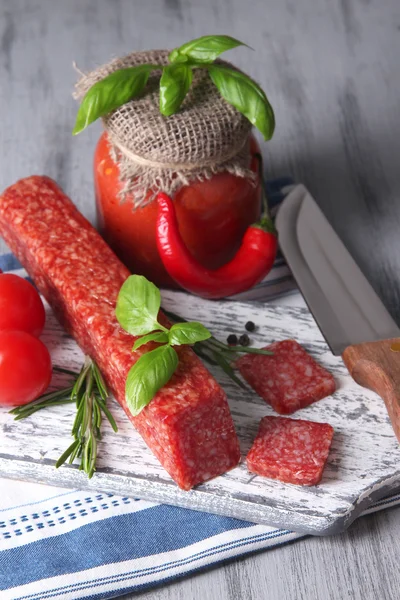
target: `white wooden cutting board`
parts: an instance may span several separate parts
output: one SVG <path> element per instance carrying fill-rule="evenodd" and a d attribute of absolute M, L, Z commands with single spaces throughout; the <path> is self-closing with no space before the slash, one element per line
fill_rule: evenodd
<path fill-rule="evenodd" d="M 383 401 L 375 394 L 357 386 L 349 376 L 341 360 L 330 353 L 311 315 L 306 308 L 275 306 L 234 302 L 209 302 L 178 292 L 163 293 L 163 307 L 190 319 L 202 321 L 222 341 L 228 333 L 243 331 L 245 322 L 250 319 L 258 325 L 257 332 L 251 335 L 254 346 L 261 346 L 276 340 L 295 338 L 323 365 L 332 372 L 337 381 L 338 391 L 332 396 L 296 413 L 294 417 L 330 423 L 336 431 L 322 482 L 316 487 L 300 487 L 262 478 L 249 473 L 244 462 L 232 471 L 188 492 L 181 491 L 157 461 L 114 400 L 109 403 L 120 430 L 115 435 L 107 422 L 103 427 L 104 436 L 99 448 L 98 471 L 90 481 L 74 466 L 66 465 L 56 471 L 53 464 L 71 442 L 70 431 L 74 415 L 74 407 L 67 405 L 41 411 L 24 421 L 15 422 L 5 409 L 0 409 L 0 476 L 76 488 L 101 490 L 239 518 L 298 531 L 321 535 L 342 531 L 374 501 L 400 486 L 400 449 L 391 427 Z M 213 373 L 226 390 L 244 457 L 253 441 L 261 418 L 274 412 L 258 395 L 239 389 L 217 367 Z M 51 352 L 54 364 L 79 370 L 83 356 L 75 342 L 66 335 L 49 310 L 44 340 Z M 53 381 L 59 388 L 64 378 L 58 374 Z"/>

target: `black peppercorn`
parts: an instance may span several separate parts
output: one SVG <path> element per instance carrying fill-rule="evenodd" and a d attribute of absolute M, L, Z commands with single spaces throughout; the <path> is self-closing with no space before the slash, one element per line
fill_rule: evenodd
<path fill-rule="evenodd" d="M 250 344 L 250 340 L 248 335 L 245 333 L 246 334 L 242 334 L 239 339 L 239 344 L 242 346 L 247 346 Z"/>
<path fill-rule="evenodd" d="M 230 345 L 236 345 L 238 340 L 237 341 L 237 336 L 234 334 L 230 334 L 227 338 L 227 343 Z"/>
<path fill-rule="evenodd" d="M 248 321 L 245 325 L 245 329 L 250 332 L 253 332 L 255 330 L 255 326 L 254 322 L 250 321 Z"/>

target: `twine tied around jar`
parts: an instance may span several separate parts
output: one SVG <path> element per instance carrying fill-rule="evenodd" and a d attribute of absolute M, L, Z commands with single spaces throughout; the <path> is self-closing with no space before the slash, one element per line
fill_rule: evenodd
<path fill-rule="evenodd" d="M 166 117 L 161 114 L 159 108 L 159 85 L 161 71 L 153 71 L 142 95 L 121 106 L 102 119 L 108 135 L 111 156 L 118 166 L 123 185 L 120 193 L 121 201 L 131 200 L 135 209 L 151 202 L 160 190 L 172 196 L 179 188 L 190 183 L 207 179 L 218 173 L 227 172 L 254 182 L 257 176 L 250 168 L 249 136 L 252 124 L 245 117 L 223 99 L 206 72 L 195 68 L 192 85 L 178 113 Z M 76 85 L 75 98 L 81 98 L 96 83 L 116 70 L 150 63 L 164 65 L 168 64 L 169 50 L 153 50 L 132 53 L 122 58 L 117 58 L 87 74 L 83 74 Z M 223 60 L 218 62 L 227 65 Z"/>

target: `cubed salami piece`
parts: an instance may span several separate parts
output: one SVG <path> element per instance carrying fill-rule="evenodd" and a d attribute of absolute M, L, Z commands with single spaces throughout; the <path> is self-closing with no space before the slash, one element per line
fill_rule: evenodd
<path fill-rule="evenodd" d="M 183 346 L 178 348 L 179 364 L 176 372 L 166 386 L 161 389 L 152 401 L 137 417 L 133 417 L 127 407 L 125 397 L 125 382 L 130 368 L 150 346 L 131 352 L 135 338 L 121 329 L 115 317 L 116 300 L 122 284 L 130 274 L 97 232 L 50 178 L 34 176 L 20 181 L 6 190 L 0 198 L 0 230 L 5 240 L 24 266 L 52 307 L 60 321 L 85 352 L 96 361 L 113 393 L 138 431 L 164 467 L 181 488 L 187 490 L 199 483 L 221 474 L 236 466 L 240 459 L 239 445 L 225 393 L 191 349 Z M 169 324 L 164 316 L 160 315 L 161 323 Z"/>
<path fill-rule="evenodd" d="M 288 418 L 267 416 L 261 420 L 259 430 L 253 445 L 247 456 L 247 464 L 249 471 L 268 478 L 277 479 L 286 483 L 302 485 L 316 485 L 321 479 L 323 471 L 328 455 L 334 431 L 330 424 L 313 422 Z"/>
<path fill-rule="evenodd" d="M 322 367 L 294 340 L 286 340 L 269 345 L 264 349 L 273 352 L 273 356 L 248 354 L 237 360 L 236 365 L 243 377 L 256 392 L 280 414 L 291 414 L 297 410 L 305 407 L 333 393 L 336 388 L 335 381 L 332 375 Z"/>

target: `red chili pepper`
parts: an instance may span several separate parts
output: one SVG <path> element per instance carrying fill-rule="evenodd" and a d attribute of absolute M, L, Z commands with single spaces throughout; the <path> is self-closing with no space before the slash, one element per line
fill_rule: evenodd
<path fill-rule="evenodd" d="M 158 250 L 164 265 L 170 276 L 184 289 L 205 298 L 214 299 L 225 297 L 247 290 L 265 277 L 273 266 L 277 250 L 277 236 L 273 223 L 269 217 L 264 217 L 258 222 L 248 227 L 245 233 L 240 247 L 235 256 L 230 262 L 218 269 L 212 270 L 203 267 L 190 253 L 185 245 L 179 232 L 174 205 L 170 197 L 163 193 L 157 195 L 158 204 L 157 227 L 157 242 Z"/>

